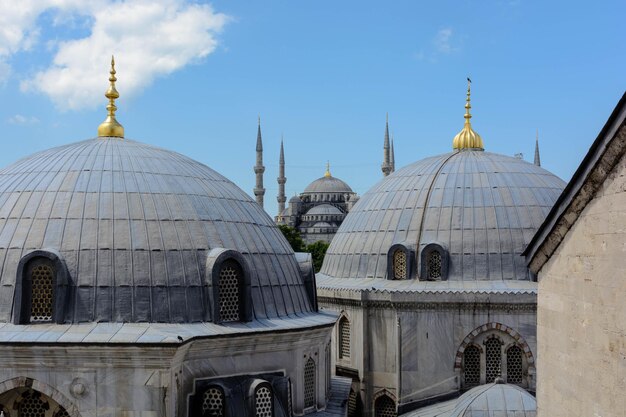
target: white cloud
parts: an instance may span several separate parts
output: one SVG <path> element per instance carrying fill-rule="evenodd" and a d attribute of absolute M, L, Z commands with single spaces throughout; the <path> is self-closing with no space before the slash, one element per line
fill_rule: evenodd
<path fill-rule="evenodd" d="M 46 11 L 53 11 L 53 25 L 73 25 L 77 16 L 90 23 L 90 35 L 80 39 L 62 40 L 51 44 L 57 50 L 50 66 L 21 82 L 21 90 L 44 92 L 61 110 L 91 108 L 102 105 L 102 96 L 107 87 L 108 67 L 111 55 L 115 54 L 118 73 L 118 90 L 125 97 L 135 94 L 153 82 L 156 77 L 169 74 L 185 66 L 200 60 L 214 51 L 217 45 L 216 36 L 228 21 L 230 17 L 214 11 L 210 5 L 190 3 L 185 0 L 22 0 L 18 2 L 0 0 L 0 82 L 3 71 L 2 66 L 12 54 L 31 48 L 38 40 L 37 18 Z"/>
<path fill-rule="evenodd" d="M 16 114 L 8 119 L 8 122 L 12 124 L 23 125 L 28 125 L 37 124 L 39 123 L 39 119 L 33 116 L 25 116 L 18 114 Z"/>
<path fill-rule="evenodd" d="M 451 44 L 451 39 L 453 35 L 453 32 L 451 28 L 443 28 L 438 31 L 433 41 L 433 45 L 438 52 L 447 54 L 453 51 L 454 49 Z"/>

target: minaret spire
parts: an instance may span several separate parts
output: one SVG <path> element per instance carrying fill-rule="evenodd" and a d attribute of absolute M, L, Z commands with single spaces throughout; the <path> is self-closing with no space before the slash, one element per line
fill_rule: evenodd
<path fill-rule="evenodd" d="M 256 175 L 256 185 L 253 191 L 256 198 L 257 203 L 263 208 L 264 202 L 265 187 L 263 189 L 263 176 L 265 169 L 263 165 L 263 151 L 261 130 L 260 121 L 260 117 L 259 115 L 258 122 L 257 140 L 256 147 L 256 164 L 254 167 L 254 171 Z"/>
<path fill-rule="evenodd" d="M 534 165 L 539 166 L 541 166 L 540 155 L 539 151 L 538 136 L 538 130 L 537 128 L 536 137 L 535 151 L 534 158 Z"/>
<path fill-rule="evenodd" d="M 110 100 L 106 108 L 108 112 L 107 117 L 103 123 L 98 126 L 98 137 L 113 137 L 124 138 L 124 127 L 116 120 L 115 113 L 116 109 L 115 100 L 120 97 L 115 85 L 116 80 L 117 82 L 114 58 L 112 55 L 111 60 L 110 78 L 109 76 L 110 85 L 104 96 Z"/>
<path fill-rule="evenodd" d="M 393 135 L 392 133 L 391 139 L 390 158 L 391 171 L 392 173 L 395 172 L 395 159 L 394 144 L 394 140 Z"/>
<path fill-rule="evenodd" d="M 284 154 L 283 139 L 281 136 L 281 141 L 279 163 L 279 175 L 277 179 L 278 184 L 279 188 L 277 199 L 278 203 L 278 215 L 280 216 L 285 209 L 286 196 L 285 193 L 285 184 L 287 180 L 285 176 L 285 163 Z"/>
<path fill-rule="evenodd" d="M 391 168 L 390 155 L 389 129 L 388 128 L 388 112 L 386 118 L 386 123 L 384 139 L 384 151 L 383 162 L 381 167 L 384 177 L 388 176 L 390 172 L 392 172 Z"/>

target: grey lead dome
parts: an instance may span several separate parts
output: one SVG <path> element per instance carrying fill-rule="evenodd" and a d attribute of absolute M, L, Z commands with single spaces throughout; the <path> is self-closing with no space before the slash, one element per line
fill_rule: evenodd
<path fill-rule="evenodd" d="M 37 153 L 0 170 L 0 321 L 10 322 L 19 260 L 32 250 L 53 250 L 64 258 L 69 274 L 69 283 L 64 322 L 197 322 L 205 320 L 205 312 L 211 310 L 204 295 L 207 254 L 213 248 L 224 248 L 239 251 L 250 267 L 252 312 L 256 318 L 277 317 L 312 311 L 294 253 L 269 216 L 236 185 L 206 166 L 180 154 L 137 142 L 112 138 L 102 138 L 75 143 Z"/>
<path fill-rule="evenodd" d="M 519 159 L 482 151 L 462 150 L 424 159 L 402 168 L 381 181 L 366 193 L 348 214 L 331 243 L 325 258 L 321 273 L 326 276 L 340 278 L 385 278 L 387 274 L 387 257 L 390 247 L 396 243 L 415 248 L 417 258 L 424 247 L 431 243 L 438 243 L 449 252 L 448 280 L 529 280 L 529 273 L 521 253 L 540 225 L 565 186 L 564 181 L 542 168 Z"/>

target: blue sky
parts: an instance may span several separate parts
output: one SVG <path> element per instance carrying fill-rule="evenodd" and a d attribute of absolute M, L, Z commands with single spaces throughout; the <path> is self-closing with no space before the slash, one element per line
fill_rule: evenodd
<path fill-rule="evenodd" d="M 93 137 L 100 122 L 104 120 L 109 56 L 115 52 L 118 72 L 118 119 L 126 128 L 126 137 L 174 150 L 206 163 L 252 195 L 257 116 L 261 116 L 265 153 L 266 212 L 276 215 L 277 167 L 280 138 L 284 135 L 287 166 L 287 192 L 289 197 L 323 174 L 328 159 L 333 175 L 345 180 L 361 195 L 381 179 L 382 144 L 386 111 L 395 140 L 397 168 L 431 155 L 450 151 L 453 136 L 462 128 L 467 75 L 472 78 L 473 127 L 484 139 L 486 150 L 509 155 L 521 152 L 532 162 L 535 133 L 538 128 L 543 166 L 568 181 L 626 87 L 623 20 L 626 4 L 622 1 L 587 2 L 543 1 L 402 1 L 384 2 L 354 1 L 241 1 L 187 2 L 183 0 L 122 1 L 28 0 L 0 7 L 0 61 L 0 123 L 4 131 L 0 167 L 35 151 Z"/>

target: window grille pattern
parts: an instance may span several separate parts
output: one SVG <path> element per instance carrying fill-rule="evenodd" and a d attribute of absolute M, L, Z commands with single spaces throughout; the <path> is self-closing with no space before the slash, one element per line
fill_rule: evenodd
<path fill-rule="evenodd" d="M 39 395 L 36 395 L 34 391 L 29 391 L 31 392 L 26 393 L 23 398 L 19 405 L 18 417 L 45 417 L 45 414 L 48 407 L 47 403 L 42 400 Z"/>
<path fill-rule="evenodd" d="M 393 255 L 393 279 L 407 279 L 407 257 L 405 251 L 401 250 L 402 249 L 397 249 Z"/>
<path fill-rule="evenodd" d="M 31 313 L 30 322 L 43 322 L 50 321 L 52 317 L 53 291 L 53 269 L 47 265 L 36 265 L 32 271 Z"/>
<path fill-rule="evenodd" d="M 54 416 L 55 417 L 69 417 L 69 413 L 63 408 L 61 406 Z M 6 416 L 8 417 L 8 415 Z"/>
<path fill-rule="evenodd" d="M 434 249 L 428 256 L 428 275 L 429 279 L 440 280 L 442 276 L 442 257 L 440 252 Z"/>
<path fill-rule="evenodd" d="M 293 409 L 292 402 L 292 388 L 291 381 L 289 381 L 287 386 L 288 390 L 288 405 L 287 416 L 290 417 L 293 415 L 292 412 L 292 407 Z"/>
<path fill-rule="evenodd" d="M 240 321 L 240 293 L 239 288 L 240 276 L 238 269 L 232 266 L 225 266 L 220 269 L 219 284 L 219 294 L 220 316 L 221 321 L 226 322 Z"/>
<path fill-rule="evenodd" d="M 511 346 L 507 351 L 507 382 L 513 384 L 521 384 L 523 380 L 523 373 L 522 350 L 519 346 Z"/>
<path fill-rule="evenodd" d="M 357 397 L 356 392 L 352 389 L 351 388 L 349 395 L 347 407 L 348 409 L 348 417 L 356 417 L 357 415 Z"/>
<path fill-rule="evenodd" d="M 383 395 L 376 400 L 375 405 L 375 417 L 396 417 L 397 415 L 395 403 L 389 396 Z"/>
<path fill-rule="evenodd" d="M 262 386 L 256 389 L 255 396 L 255 417 L 273 417 L 272 404 L 272 394 L 270 389 L 266 386 Z"/>
<path fill-rule="evenodd" d="M 202 407 L 202 411 L 203 415 L 214 417 L 223 417 L 224 413 L 224 395 L 221 389 L 216 387 L 210 387 L 204 392 L 203 396 Z"/>
<path fill-rule="evenodd" d="M 501 376 L 501 345 L 500 341 L 496 338 L 490 338 L 485 342 L 486 360 L 486 383 L 493 383 L 496 378 Z"/>
<path fill-rule="evenodd" d="M 309 358 L 305 364 L 304 377 L 304 394 L 305 402 L 304 407 L 306 408 L 315 406 L 316 401 L 315 394 L 315 363 L 312 358 Z"/>
<path fill-rule="evenodd" d="M 473 345 L 470 345 L 465 349 L 464 354 L 464 382 L 466 386 L 474 386 L 480 384 L 480 351 L 478 347 Z"/>
<path fill-rule="evenodd" d="M 339 350 L 339 358 L 350 358 L 350 324 L 347 318 L 343 317 L 340 321 L 339 326 L 339 337 L 340 341 Z"/>

